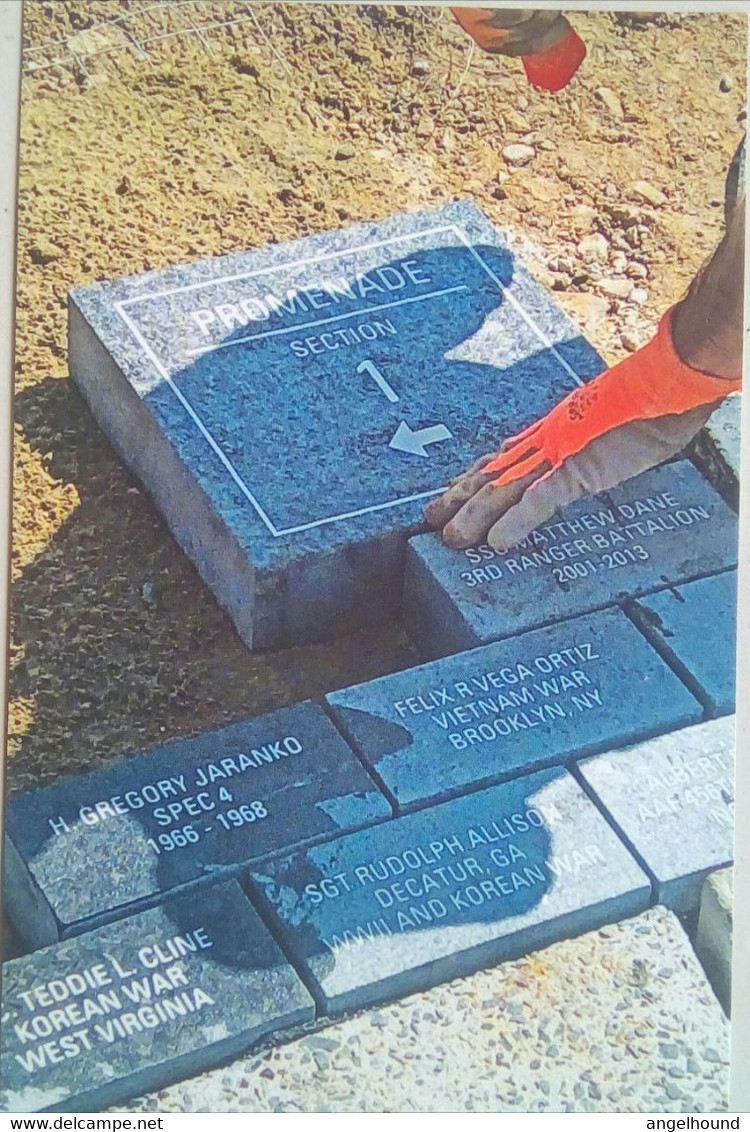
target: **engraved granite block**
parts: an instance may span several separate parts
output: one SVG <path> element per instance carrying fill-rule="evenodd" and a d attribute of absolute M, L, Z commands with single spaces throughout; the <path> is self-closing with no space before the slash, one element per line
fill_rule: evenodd
<path fill-rule="evenodd" d="M 641 911 L 650 902 L 650 886 L 644 873 L 568 771 L 553 768 L 421 811 L 251 869 L 252 888 L 276 917 L 284 947 L 307 970 L 318 1005 L 329 1012 L 358 1007 L 421 989 Z"/>
<path fill-rule="evenodd" d="M 407 630 L 427 657 L 443 655 L 613 604 L 624 599 L 734 566 L 737 561 L 737 518 L 724 501 L 689 461 L 678 461 L 639 475 L 614 490 L 570 504 L 558 517 L 541 526 L 517 547 L 500 554 L 486 545 L 459 551 L 446 548 L 434 532 L 410 540 L 405 573 L 404 616 Z"/>
<path fill-rule="evenodd" d="M 731 862 L 733 850 L 734 814 L 734 762 L 735 740 L 734 717 L 726 717 L 672 733 L 621 751 L 610 752 L 580 763 L 579 771 L 614 823 L 654 879 L 657 900 L 682 914 L 698 905 L 702 880 L 708 873 Z"/>
<path fill-rule="evenodd" d="M 311 1020 L 315 1011 L 311 996 L 233 880 L 5 964 L 3 970 L 0 1111 L 95 1111 L 205 1069 L 244 1050 L 272 1031 Z"/>
<path fill-rule="evenodd" d="M 583 755 L 701 720 L 703 714 L 698 703 L 621 611 L 616 609 L 579 618 L 329 694 L 326 699 L 334 718 L 359 754 L 403 810 L 448 796 L 474 786 Z"/>
<path fill-rule="evenodd" d="M 8 852 L 6 891 L 7 909 L 30 946 L 42 946 L 60 937 L 79 933 L 107 919 L 120 917 L 174 889 L 211 880 L 251 860 L 303 842 L 357 828 L 390 815 L 392 809 L 319 706 L 307 702 L 167 746 L 12 798 L 7 809 Z"/>
<path fill-rule="evenodd" d="M 730 572 L 673 587 L 641 599 L 632 606 L 632 615 L 649 639 L 712 714 L 727 714 L 735 711 L 737 573 Z"/>
<path fill-rule="evenodd" d="M 561 396 L 603 368 L 601 360 L 550 296 L 524 269 L 515 252 L 473 204 L 460 202 L 149 274 L 75 289 L 70 296 L 70 373 L 123 459 L 144 482 L 182 547 L 187 551 L 251 648 L 316 640 L 393 615 L 398 608 L 406 538 L 420 528 L 424 503 L 479 455 L 553 405 Z"/>

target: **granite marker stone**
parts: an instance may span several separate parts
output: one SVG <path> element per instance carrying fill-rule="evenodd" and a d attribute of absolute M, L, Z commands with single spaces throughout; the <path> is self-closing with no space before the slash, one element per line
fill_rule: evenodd
<path fill-rule="evenodd" d="M 658 650 L 714 715 L 728 714 L 735 710 L 736 671 L 736 629 L 737 575 L 735 570 L 715 576 L 673 587 L 641 599 L 633 604 L 631 612 L 638 625 Z"/>
<path fill-rule="evenodd" d="M 459 552 L 444 546 L 435 532 L 410 540 L 405 572 L 404 617 L 407 631 L 427 657 L 444 655 L 603 607 L 622 600 L 734 566 L 737 561 L 738 539 L 736 515 L 689 461 L 677 461 L 645 473 L 608 492 L 574 502 L 508 552 L 497 552 L 485 544 Z"/>
<path fill-rule="evenodd" d="M 683 914 L 698 905 L 702 880 L 710 872 L 731 862 L 733 853 L 735 728 L 733 715 L 666 735 L 623 750 L 609 752 L 578 764 L 578 770 L 602 804 L 611 819 L 655 879 L 657 901 Z"/>
<path fill-rule="evenodd" d="M 270 1032 L 311 1020 L 314 1014 L 313 1000 L 236 883 L 231 881 L 5 964 L 3 970 L 0 1111 L 96 1111 L 202 1070 L 243 1051 Z"/>
<path fill-rule="evenodd" d="M 284 948 L 309 972 L 320 1008 L 330 1012 L 359 1007 L 412 992 L 642 911 L 650 901 L 649 881 L 603 817 L 567 771 L 553 768 L 430 808 L 251 869 L 252 888 L 277 918 Z"/>
<path fill-rule="evenodd" d="M 697 701 L 619 609 L 579 618 L 329 694 L 325 699 L 344 734 L 403 810 L 489 782 L 699 721 L 704 715 Z"/>
<path fill-rule="evenodd" d="M 547 292 L 528 274 L 504 239 L 472 203 L 456 203 L 251 251 L 74 290 L 70 298 L 70 373 L 121 456 L 147 486 L 170 527 L 251 648 L 320 639 L 394 615 L 398 609 L 405 540 L 423 525 L 423 507 L 449 480 L 510 432 L 519 430 L 604 366 L 601 359 Z"/>
<path fill-rule="evenodd" d="M 42 946 L 59 937 L 81 932 L 104 920 L 130 914 L 134 905 L 198 881 L 208 881 L 250 860 L 310 840 L 357 828 L 390 815 L 392 809 L 319 706 L 306 702 L 111 764 L 86 776 L 66 778 L 48 787 L 16 796 L 7 806 L 7 831 L 10 839 L 6 875 L 6 907 L 29 946 Z"/>

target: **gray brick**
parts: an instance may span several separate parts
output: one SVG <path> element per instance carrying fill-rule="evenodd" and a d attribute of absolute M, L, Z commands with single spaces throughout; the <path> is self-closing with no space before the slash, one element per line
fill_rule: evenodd
<path fill-rule="evenodd" d="M 252 888 L 276 916 L 286 950 L 307 969 L 322 1009 L 333 1012 L 391 998 L 523 953 L 644 909 L 651 898 L 648 879 L 567 770 L 551 769 L 427 809 L 251 869 Z"/>
<path fill-rule="evenodd" d="M 702 719 L 700 705 L 620 610 L 609 610 L 546 628 L 329 694 L 326 698 L 333 715 L 362 758 L 392 794 L 400 809 L 407 809 L 477 785 L 645 737 Z"/>
<path fill-rule="evenodd" d="M 732 716 L 672 733 L 621 751 L 604 754 L 579 764 L 579 770 L 625 838 L 655 878 L 657 900 L 683 914 L 697 907 L 702 881 L 708 873 L 731 862 L 733 849 L 735 729 Z"/>
<path fill-rule="evenodd" d="M 673 587 L 640 600 L 634 605 L 633 613 L 639 625 L 658 650 L 681 676 L 713 714 L 727 714 L 734 711 L 736 686 L 736 629 L 737 575 L 734 570 L 719 575 Z"/>
<path fill-rule="evenodd" d="M 14 797 L 7 807 L 7 827 L 10 838 L 6 886 L 7 907 L 30 946 L 41 946 L 63 936 L 75 934 L 105 920 L 130 914 L 135 906 L 187 885 L 208 882 L 252 860 L 306 841 L 353 829 L 390 815 L 392 809 L 319 706 L 307 702 L 119 761 L 85 776 L 64 779 L 51 786 Z"/>
<path fill-rule="evenodd" d="M 408 631 L 426 656 L 444 655 L 613 604 L 629 596 L 635 596 L 731 567 L 737 563 L 737 517 L 689 461 L 678 461 L 639 475 L 612 491 L 571 504 L 557 518 L 543 525 L 518 547 L 501 554 L 484 545 L 459 552 L 445 547 L 434 532 L 410 540 L 405 573 L 404 618 Z"/>
<path fill-rule="evenodd" d="M 2 1071 L 0 1075 L 0 1111 L 93 1111 L 207 1068 L 246 1049 L 268 1033 L 309 1020 L 315 1012 L 312 999 L 235 882 L 229 882 L 5 964 L 2 991 Z"/>

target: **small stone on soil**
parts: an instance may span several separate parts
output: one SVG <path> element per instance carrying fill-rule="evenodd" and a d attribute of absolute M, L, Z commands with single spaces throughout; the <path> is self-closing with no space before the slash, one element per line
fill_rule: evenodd
<path fill-rule="evenodd" d="M 505 146 L 502 151 L 502 155 L 505 161 L 509 164 L 517 166 L 523 166 L 529 163 L 536 155 L 535 149 L 531 146 L 519 143 Z"/>
<path fill-rule="evenodd" d="M 606 238 L 600 233 L 594 233 L 583 238 L 579 243 L 577 247 L 578 253 L 585 262 L 589 263 L 596 260 L 602 261 L 606 260 L 609 248 Z"/>
<path fill-rule="evenodd" d="M 611 89 L 603 86 L 596 90 L 596 96 L 604 105 L 612 115 L 619 118 L 623 118 L 623 109 L 621 101 L 618 95 Z"/>
<path fill-rule="evenodd" d="M 634 198 L 642 201 L 655 207 L 661 206 L 667 202 L 667 198 L 663 192 L 649 182 L 644 180 L 639 180 L 630 185 L 629 195 Z"/>
<path fill-rule="evenodd" d="M 633 289 L 631 281 L 626 279 L 604 278 L 597 283 L 598 289 L 605 294 L 617 298 L 629 298 Z"/>

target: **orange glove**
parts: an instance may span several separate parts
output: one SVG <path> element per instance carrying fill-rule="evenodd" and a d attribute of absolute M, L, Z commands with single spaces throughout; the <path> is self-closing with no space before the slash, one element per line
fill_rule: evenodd
<path fill-rule="evenodd" d="M 566 459 L 579 453 L 594 439 L 623 424 L 683 413 L 700 406 L 717 402 L 741 387 L 741 379 L 731 380 L 704 374 L 686 365 L 677 354 L 672 339 L 672 308 L 661 319 L 656 336 L 638 351 L 566 397 L 545 416 L 505 442 L 498 454 L 482 468 L 483 475 L 498 475 L 490 481 L 494 487 L 502 487 L 548 465 L 543 480 L 561 466 Z"/>
<path fill-rule="evenodd" d="M 529 83 L 553 92 L 559 90 L 568 83 L 586 56 L 585 45 L 564 17 L 558 11 L 478 8 L 459 7 L 451 9 L 457 21 L 482 50 L 495 54 L 503 54 L 513 57 L 521 55 Z"/>
<path fill-rule="evenodd" d="M 619 426 L 589 442 L 577 455 L 569 457 L 552 475 L 535 479 L 533 474 L 499 488 L 486 481 L 484 470 L 494 457 L 484 456 L 452 484 L 446 493 L 427 507 L 425 517 L 431 525 L 442 529 L 444 543 L 455 548 L 469 547 L 485 541 L 495 549 L 504 550 L 517 544 L 570 503 L 583 497 L 606 491 L 662 462 L 681 451 L 705 423 L 717 402 L 679 414 L 635 421 Z"/>

